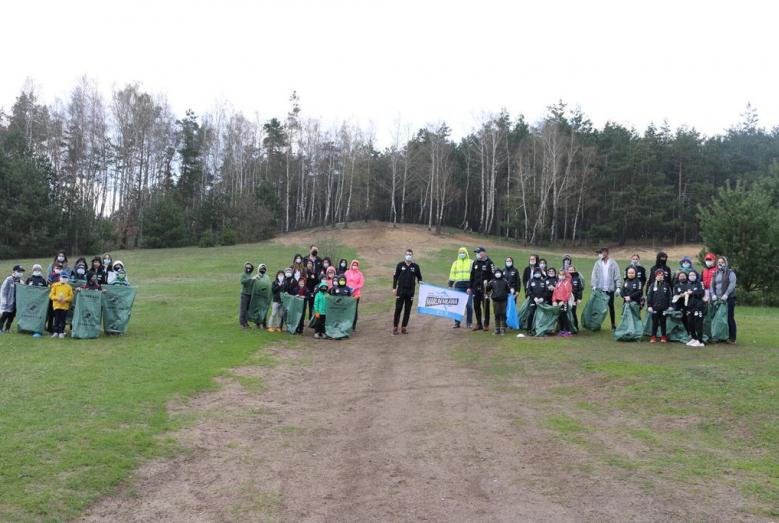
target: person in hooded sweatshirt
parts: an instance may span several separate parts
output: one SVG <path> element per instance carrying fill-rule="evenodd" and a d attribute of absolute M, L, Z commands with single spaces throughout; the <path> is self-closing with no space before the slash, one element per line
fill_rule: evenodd
<path fill-rule="evenodd" d="M 668 255 L 664 252 L 658 252 L 655 265 L 652 266 L 650 270 L 646 287 L 648 293 L 656 278 L 657 271 L 662 270 L 666 282 L 670 282 L 672 277 L 671 269 L 667 266 Z"/>
<path fill-rule="evenodd" d="M 685 256 L 680 260 L 679 265 L 679 270 L 684 273 L 687 274 L 692 270 L 693 270 L 693 263 L 692 261 L 689 257 Z"/>
<path fill-rule="evenodd" d="M 568 272 L 571 276 L 573 299 L 571 309 L 574 325 L 578 332 L 579 326 L 577 312 L 578 305 L 580 305 L 583 299 L 583 294 L 585 286 L 584 280 L 573 264 L 568 268 Z"/>
<path fill-rule="evenodd" d="M 545 301 L 548 305 L 552 305 L 552 300 L 553 294 L 558 282 L 558 277 L 556 268 L 550 267 L 547 271 L 545 281 L 547 287 L 547 291 Z"/>
<path fill-rule="evenodd" d="M 248 315 L 251 299 L 254 280 L 253 276 L 254 266 L 251 262 L 246 261 L 244 265 L 244 270 L 240 278 L 241 291 L 240 293 L 239 316 L 239 324 L 241 328 L 248 329 Z"/>
<path fill-rule="evenodd" d="M 652 327 L 650 343 L 656 343 L 657 339 L 658 327 L 661 333 L 661 343 L 665 343 L 668 341 L 667 336 L 666 320 L 665 311 L 671 307 L 672 291 L 670 284 L 665 278 L 665 271 L 661 268 L 655 271 L 654 278 L 647 295 L 647 310 L 652 316 Z"/>
<path fill-rule="evenodd" d="M 98 276 L 98 282 L 102 285 L 108 285 L 108 274 L 103 266 L 101 257 L 95 255 L 91 262 L 91 266 L 87 273 L 87 280 L 89 280 L 92 273 L 96 273 Z"/>
<path fill-rule="evenodd" d="M 353 290 L 347 283 L 347 279 L 345 275 L 339 275 L 334 282 L 334 285 L 330 292 L 331 295 L 336 296 L 344 296 L 349 297 L 353 296 Z"/>
<path fill-rule="evenodd" d="M 340 276 L 340 275 L 345 274 L 348 268 L 348 263 L 346 259 L 340 259 L 336 270 L 336 274 Z"/>
<path fill-rule="evenodd" d="M 458 249 L 457 257 L 451 265 L 448 282 L 448 286 L 462 292 L 467 292 L 470 284 L 470 276 L 472 261 L 469 256 L 467 248 L 463 246 Z M 473 312 L 472 295 L 469 295 L 466 307 L 466 328 L 470 329 L 472 325 Z M 461 328 L 461 321 L 455 319 L 453 328 Z"/>
<path fill-rule="evenodd" d="M 713 276 L 717 270 L 716 261 L 716 257 L 714 253 L 708 252 L 704 258 L 704 262 L 705 268 L 702 273 L 702 282 L 705 289 L 708 290 L 711 284 L 711 280 Z"/>
<path fill-rule="evenodd" d="M 538 268 L 538 255 L 534 254 L 529 257 L 528 261 L 528 265 L 524 269 L 522 275 L 522 283 L 525 290 L 527 297 L 527 289 L 528 283 L 532 280 L 534 271 Z"/>
<path fill-rule="evenodd" d="M 5 279 L 0 287 L 0 333 L 6 332 L 10 332 L 12 323 L 16 314 L 16 285 L 21 284 L 21 279 L 25 270 L 20 264 L 13 267 L 12 274 Z"/>
<path fill-rule="evenodd" d="M 688 280 L 688 289 L 689 297 L 687 307 L 687 326 L 691 339 L 686 345 L 696 347 L 701 347 L 705 346 L 703 342 L 703 325 L 706 308 L 706 291 L 702 283 L 696 270 L 691 270 L 687 276 Z"/>
<path fill-rule="evenodd" d="M 572 276 L 570 270 L 573 266 L 569 264 L 567 270 L 562 270 L 559 275 L 558 280 L 553 292 L 552 299 L 552 304 L 560 307 L 558 322 L 560 327 L 558 336 L 565 337 L 571 336 L 573 328 L 568 318 L 568 313 L 574 301 L 573 293 Z"/>
<path fill-rule="evenodd" d="M 727 343 L 732 344 L 736 344 L 737 326 L 735 320 L 736 290 L 736 273 L 728 265 L 728 259 L 724 256 L 719 256 L 717 260 L 717 270 L 712 277 L 709 292 L 711 302 L 720 300 L 726 302 L 728 309 L 728 317 L 729 335 Z"/>
<path fill-rule="evenodd" d="M 309 292 L 307 288 L 307 278 L 303 277 L 298 280 L 298 287 L 296 295 L 304 299 L 306 303 L 309 297 Z M 299 335 L 303 334 L 304 330 L 305 310 L 304 310 L 298 323 L 295 333 Z"/>
<path fill-rule="evenodd" d="M 682 312 L 682 322 L 689 334 L 689 327 L 687 323 L 687 317 L 689 297 L 691 293 L 689 290 L 689 285 L 687 279 L 687 273 L 681 269 L 676 273 L 673 288 L 673 294 L 672 301 L 674 309 Z"/>
<path fill-rule="evenodd" d="M 361 292 L 365 282 L 364 275 L 360 270 L 360 262 L 355 259 L 351 261 L 350 269 L 345 272 L 346 279 L 346 283 L 352 290 L 352 296 L 354 297 L 356 302 L 355 307 L 355 316 L 352 329 L 356 330 Z"/>
<path fill-rule="evenodd" d="M 509 283 L 504 276 L 503 272 L 500 268 L 496 268 L 493 274 L 493 278 L 487 283 L 486 290 L 493 304 L 495 327 L 494 335 L 501 335 L 505 334 L 506 324 L 506 311 L 507 301 L 511 294 L 511 289 Z"/>
<path fill-rule="evenodd" d="M 326 298 L 328 291 L 327 283 L 323 280 L 318 285 L 318 291 L 315 297 L 315 301 L 314 312 L 315 316 L 314 329 L 315 331 L 314 338 L 319 339 L 325 339 L 325 330 L 326 316 L 327 302 Z"/>
<path fill-rule="evenodd" d="M 526 328 L 529 335 L 531 333 L 537 305 L 544 303 L 547 295 L 547 284 L 540 269 L 536 269 L 527 287 L 527 296 L 529 300 L 527 323 Z"/>
<path fill-rule="evenodd" d="M 271 304 L 271 313 L 267 325 L 267 332 L 281 332 L 282 314 L 282 306 L 281 293 L 284 292 L 285 284 L 285 271 L 278 271 L 276 274 L 271 286 L 272 299 Z"/>
<path fill-rule="evenodd" d="M 336 269 L 332 266 L 328 266 L 321 280 L 325 282 L 328 286 L 328 289 L 332 288 L 334 279 L 336 278 Z"/>

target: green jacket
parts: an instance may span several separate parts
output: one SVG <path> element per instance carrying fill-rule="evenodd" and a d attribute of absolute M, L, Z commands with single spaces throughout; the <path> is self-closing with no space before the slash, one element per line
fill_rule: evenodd
<path fill-rule="evenodd" d="M 252 274 L 244 272 L 241 276 L 240 280 L 241 288 L 241 294 L 246 295 L 252 295 L 253 278 Z"/>
<path fill-rule="evenodd" d="M 326 315 L 326 299 L 327 293 L 319 291 L 316 294 L 314 302 L 314 313 L 318 313 L 322 315 Z"/>

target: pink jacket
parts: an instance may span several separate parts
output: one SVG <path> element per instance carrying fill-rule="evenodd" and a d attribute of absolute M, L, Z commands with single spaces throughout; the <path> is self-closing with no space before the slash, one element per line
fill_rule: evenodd
<path fill-rule="evenodd" d="M 364 277 L 363 273 L 359 270 L 359 263 L 357 260 L 353 260 L 350 266 L 356 264 L 358 267 L 357 269 L 350 269 L 345 272 L 346 279 L 347 281 L 347 285 L 352 288 L 352 296 L 356 297 L 360 297 L 360 291 L 364 284 Z"/>

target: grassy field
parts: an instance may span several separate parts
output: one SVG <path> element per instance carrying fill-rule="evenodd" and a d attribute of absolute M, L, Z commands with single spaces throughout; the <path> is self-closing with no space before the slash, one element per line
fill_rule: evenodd
<path fill-rule="evenodd" d="M 90 502 L 110 491 L 144 459 L 181 452 L 164 434 L 188 420 L 171 418 L 166 409 L 168 402 L 217 386 L 212 379 L 249 360 L 261 364 L 273 363 L 261 348 L 281 336 L 237 329 L 238 279 L 244 260 L 267 263 L 273 273 L 303 249 L 263 244 L 209 249 L 192 248 L 117 253 L 128 267 L 130 280 L 140 288 L 128 336 L 93 340 L 51 340 L 13 334 L 0 336 L 0 520 L 61 520 L 77 516 Z M 734 488 L 751 501 L 754 514 L 779 516 L 779 310 L 738 307 L 739 344 L 692 349 L 679 344 L 615 343 L 609 330 L 581 334 L 573 338 L 522 339 L 463 333 L 463 344 L 451 348 L 453 357 L 465 365 L 481 369 L 486 380 L 535 410 L 539 422 L 564 445 L 577 445 L 596 463 L 639 478 L 648 489 L 676 486 L 694 489 Z M 421 256 L 426 282 L 444 283 L 458 244 L 450 249 Z M 509 248 L 489 252 L 494 261 L 502 261 L 510 251 L 521 268 L 528 255 Z M 373 304 L 360 310 L 364 314 L 387 310 L 392 300 L 388 292 L 385 305 Z M 574 260 L 588 281 L 592 260 Z M 8 274 L 14 259 L 0 263 L 0 274 Z M 389 287 L 389 277 L 370 283 L 373 288 Z M 350 259 L 354 253 L 343 247 L 336 254 Z M 559 255 L 546 257 L 554 266 L 560 263 Z M 329 254 L 337 249 L 320 245 Z M 34 260 L 23 261 L 28 270 Z"/>

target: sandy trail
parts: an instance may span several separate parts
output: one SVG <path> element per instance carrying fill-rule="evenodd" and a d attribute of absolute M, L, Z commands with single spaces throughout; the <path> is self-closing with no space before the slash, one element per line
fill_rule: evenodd
<path fill-rule="evenodd" d="M 713 516 L 706 509 L 655 497 L 628 480 L 592 464 L 591 459 L 573 445 L 564 445 L 536 423 L 537 411 L 486 383 L 480 372 L 455 363 L 451 348 L 475 337 L 453 329 L 443 320 L 412 315 L 409 335 L 393 337 L 390 333 L 391 314 L 388 305 L 383 312 L 362 317 L 355 337 L 342 342 L 312 340 L 309 332 L 303 343 L 286 345 L 283 341 L 271 349 L 280 363 L 274 368 L 245 366 L 235 372 L 264 378 L 263 390 L 249 391 L 227 378 L 220 390 L 199 395 L 185 405 L 171 406 L 175 410 L 197 415 L 198 422 L 174 435 L 189 452 L 172 460 L 147 463 L 117 493 L 95 504 L 82 519 L 90 521 L 383 521 L 412 520 L 451 521 L 651 521 Z M 347 239 L 370 264 L 368 277 L 385 276 L 407 244 L 418 246 L 419 258 L 450 243 L 452 238 L 436 241 L 422 230 L 397 231 L 374 225 L 365 230 L 349 232 Z M 366 302 L 386 301 L 385 289 L 371 289 Z M 289 235 L 284 242 L 305 244 L 305 238 Z"/>

